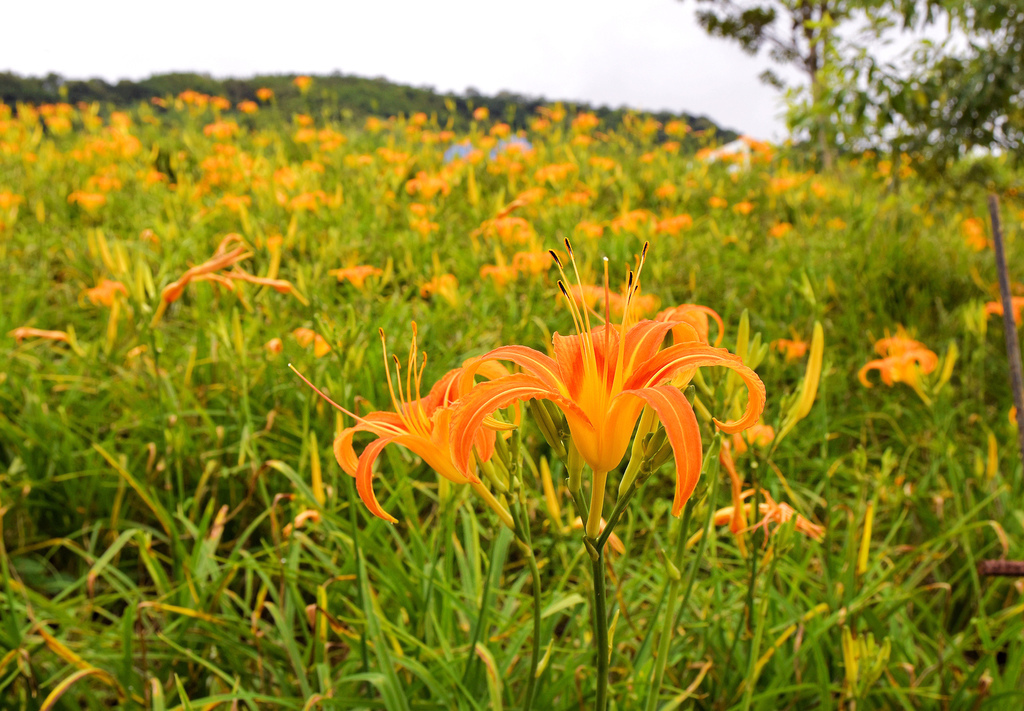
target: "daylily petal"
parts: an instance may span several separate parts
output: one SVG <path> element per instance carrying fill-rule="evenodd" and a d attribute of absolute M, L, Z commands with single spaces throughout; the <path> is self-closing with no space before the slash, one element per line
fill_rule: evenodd
<path fill-rule="evenodd" d="M 376 516 L 395 524 L 398 520 L 383 510 L 376 498 L 372 488 L 373 472 L 373 464 L 385 446 L 392 442 L 392 438 L 382 437 L 370 443 L 364 450 L 358 461 L 358 466 L 356 474 L 356 481 L 357 491 L 364 504 L 370 512 Z"/>
<path fill-rule="evenodd" d="M 382 437 L 390 437 L 395 436 L 406 430 L 401 418 L 398 414 L 387 412 L 373 412 L 363 417 L 361 422 L 351 427 L 344 429 L 335 439 L 333 443 L 333 449 L 337 462 L 346 473 L 354 477 L 358 467 L 358 458 L 355 454 L 352 443 L 355 432 L 365 431 L 372 432 Z"/>
<path fill-rule="evenodd" d="M 743 430 L 757 422 L 765 405 L 766 395 L 763 383 L 753 370 L 743 364 L 739 357 L 724 350 L 696 343 L 682 343 L 670 347 L 662 351 L 641 366 L 624 384 L 624 389 L 643 389 L 658 385 L 681 371 L 695 367 L 714 366 L 724 366 L 736 371 L 748 388 L 748 400 L 744 414 L 739 420 L 729 422 L 713 421 L 722 431 L 729 434 Z"/>
<path fill-rule="evenodd" d="M 464 366 L 463 383 L 464 392 L 469 390 L 467 378 L 474 376 L 485 362 L 499 360 L 509 361 L 518 365 L 526 372 L 535 376 L 555 391 L 563 391 L 565 386 L 560 377 L 558 364 L 554 359 L 534 349 L 524 346 L 510 345 L 497 348 L 483 355 L 467 361 Z"/>
<path fill-rule="evenodd" d="M 521 373 L 511 375 L 477 385 L 454 406 L 456 411 L 451 426 L 451 437 L 454 460 L 460 470 L 465 471 L 468 467 L 471 450 L 478 431 L 483 425 L 484 419 L 496 410 L 505 407 L 514 402 L 535 399 L 548 399 L 558 405 L 567 416 L 577 421 L 589 424 L 589 420 L 582 410 L 572 401 L 562 397 L 558 389 L 550 386 L 541 379 L 530 374 Z"/>
<path fill-rule="evenodd" d="M 622 395 L 631 395 L 642 399 L 654 409 L 664 427 L 675 456 L 677 471 L 675 493 L 672 510 L 673 516 L 679 516 L 698 482 L 702 465 L 702 444 L 699 426 L 694 411 L 681 391 L 671 386 L 657 387 L 623 391 Z"/>

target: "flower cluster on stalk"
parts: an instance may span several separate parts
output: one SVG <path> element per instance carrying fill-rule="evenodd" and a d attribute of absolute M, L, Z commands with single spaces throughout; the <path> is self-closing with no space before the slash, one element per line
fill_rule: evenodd
<path fill-rule="evenodd" d="M 570 284 L 564 261 L 550 252 L 562 276 L 557 285 L 573 316 L 575 334 L 553 336 L 552 356 L 522 345 L 503 345 L 449 372 L 422 397 L 421 392 L 426 356 L 420 357 L 414 332 L 404 379 L 398 358 L 386 376 L 394 411 L 358 415 L 336 404 L 308 381 L 309 386 L 356 422 L 338 434 L 333 449 L 340 467 L 356 479 L 357 491 L 369 511 L 383 520 L 396 521 L 379 503 L 373 492 L 373 465 L 386 445 L 398 444 L 411 450 L 440 475 L 454 483 L 471 485 L 507 526 L 513 525 L 507 506 L 482 483 L 477 468 L 488 466 L 500 431 L 513 428 L 495 413 L 534 399 L 552 404 L 534 410 L 545 421 L 537 423 L 549 441 L 564 432 L 566 441 L 551 444 L 569 453 L 569 467 L 579 472 L 585 463 L 593 471 L 587 535 L 595 539 L 599 534 L 607 476 L 622 463 L 643 412 L 640 437 L 655 431 L 658 425 L 676 460 L 676 479 L 672 513 L 678 517 L 697 484 L 702 467 L 701 431 L 693 408 L 682 391 L 700 366 L 722 366 L 735 371 L 749 394 L 743 414 L 734 421 L 713 421 L 723 433 L 736 433 L 756 425 L 766 402 L 762 380 L 734 354 L 709 344 L 708 315 L 716 321 L 721 335 L 721 319 L 709 308 L 690 304 L 662 311 L 657 320 L 633 320 L 647 248 L 645 244 L 636 268 L 627 270 L 620 321 L 614 324 L 609 312 L 607 261 L 605 267 L 604 316 L 590 310 Z M 377 435 L 357 456 L 353 444 L 355 434 L 366 431 Z M 570 242 L 564 242 L 577 286 L 582 285 Z M 387 364 L 387 348 L 382 330 L 381 337 Z M 518 367 L 510 373 L 503 362 Z M 663 345 L 671 332 L 672 345 Z"/>

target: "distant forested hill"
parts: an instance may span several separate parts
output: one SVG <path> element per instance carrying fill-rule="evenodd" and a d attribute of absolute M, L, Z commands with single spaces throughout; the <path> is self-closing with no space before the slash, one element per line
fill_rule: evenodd
<path fill-rule="evenodd" d="M 227 98 L 234 103 L 255 99 L 257 90 L 264 87 L 274 90 L 277 103 L 283 110 L 310 113 L 337 111 L 354 118 L 376 115 L 408 114 L 419 111 L 445 116 L 454 115 L 458 121 L 469 121 L 473 108 L 487 107 L 492 117 L 506 120 L 516 128 L 523 127 L 539 106 L 552 104 L 552 100 L 505 92 L 489 97 L 469 88 L 463 95 L 439 93 L 431 87 L 415 87 L 394 83 L 383 78 L 368 78 L 339 74 L 316 76 L 309 92 L 303 95 L 293 83 L 295 75 L 266 75 L 243 79 L 216 79 L 204 74 L 186 73 L 158 74 L 139 81 L 123 80 L 113 84 L 100 79 L 77 80 L 50 73 L 44 77 L 22 77 L 12 73 L 0 73 L 0 101 L 12 105 L 16 103 L 96 102 L 121 106 L 191 90 Z M 695 131 L 714 129 L 719 140 L 728 141 L 738 137 L 735 131 L 718 127 L 707 117 L 660 112 L 651 114 L 662 123 L 676 118 L 685 120 Z M 577 102 L 562 102 L 579 110 L 591 111 L 609 124 L 617 125 L 626 110 L 592 106 Z"/>

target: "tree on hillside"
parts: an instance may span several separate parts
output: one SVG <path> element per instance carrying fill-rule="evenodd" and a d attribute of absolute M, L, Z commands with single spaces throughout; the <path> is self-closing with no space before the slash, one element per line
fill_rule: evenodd
<path fill-rule="evenodd" d="M 879 41 L 888 31 L 899 31 L 933 20 L 928 8 L 935 0 L 755 0 L 696 0 L 698 7 L 696 14 L 699 23 L 709 35 L 735 41 L 748 54 L 757 54 L 764 49 L 775 63 L 797 69 L 808 79 L 806 87 L 792 89 L 789 98 L 791 109 L 789 120 L 791 129 L 806 125 L 818 143 L 825 169 L 831 168 L 836 132 L 836 122 L 830 112 L 834 107 L 833 86 L 834 70 L 849 58 L 869 55 L 870 43 Z M 788 88 L 776 72 L 767 69 L 761 76 L 762 80 L 780 89 Z"/>
<path fill-rule="evenodd" d="M 906 57 L 882 64 L 865 55 L 845 65 L 845 90 L 834 93 L 834 111 L 849 122 L 858 121 L 866 127 L 865 142 L 873 147 L 914 153 L 936 172 L 945 172 L 952 162 L 979 149 L 998 152 L 1020 160 L 1024 152 L 1024 0 L 930 0 L 927 5 L 929 17 L 952 28 L 951 39 L 938 43 L 922 41 Z"/>

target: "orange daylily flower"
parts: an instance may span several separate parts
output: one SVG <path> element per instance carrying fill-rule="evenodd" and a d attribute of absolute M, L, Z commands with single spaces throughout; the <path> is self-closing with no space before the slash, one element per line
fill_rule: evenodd
<path fill-rule="evenodd" d="M 865 387 L 872 387 L 866 375 L 872 370 L 878 370 L 883 383 L 890 386 L 898 382 L 903 382 L 909 385 L 928 403 L 928 399 L 921 388 L 919 375 L 933 372 L 938 364 L 938 356 L 923 344 L 908 337 L 904 329 L 900 326 L 896 336 L 888 336 L 875 343 L 875 352 L 884 357 L 867 362 L 858 373 L 858 378 Z"/>
<path fill-rule="evenodd" d="M 744 453 L 748 450 L 748 442 L 759 447 L 766 447 L 775 439 L 775 432 L 772 426 L 761 423 L 756 423 L 742 433 L 736 433 L 732 435 L 732 447 L 738 455 Z"/>
<path fill-rule="evenodd" d="M 961 224 L 961 228 L 967 245 L 975 251 L 983 251 L 992 244 L 986 235 L 984 223 L 978 218 L 972 217 L 964 220 Z"/>
<path fill-rule="evenodd" d="M 784 354 L 786 362 L 801 359 L 805 354 L 809 346 L 808 342 L 802 340 L 778 339 L 771 342 L 771 347 Z"/>
<path fill-rule="evenodd" d="M 1015 322 L 1019 325 L 1022 319 L 1022 311 L 1024 311 L 1024 297 L 1013 296 L 1011 299 L 1011 305 Z M 1004 309 L 1001 301 L 993 301 L 985 304 L 984 309 L 986 316 L 996 315 L 1001 316 L 1004 314 Z"/>
<path fill-rule="evenodd" d="M 306 348 L 312 343 L 314 346 L 314 354 L 316 358 L 320 358 L 326 355 L 332 350 L 325 338 L 311 329 L 302 327 L 293 330 L 292 334 L 301 347 Z"/>
<path fill-rule="evenodd" d="M 229 234 L 221 242 L 213 257 L 201 264 L 186 270 L 179 279 L 166 286 L 161 292 L 160 304 L 151 322 L 152 327 L 156 325 L 161 319 L 164 312 L 169 305 L 181 297 L 189 283 L 194 280 L 214 280 L 224 284 L 225 278 L 216 279 L 214 273 L 219 271 L 251 256 L 243 242 L 241 236 L 236 234 Z M 228 247 L 235 242 L 240 243 L 235 248 L 228 251 Z"/>
<path fill-rule="evenodd" d="M 763 518 L 758 523 L 746 530 L 753 530 L 763 526 L 767 534 L 769 524 L 781 525 L 796 517 L 795 529 L 819 543 L 824 537 L 824 527 L 814 523 L 802 515 L 796 512 L 789 504 L 776 502 L 767 491 L 762 489 L 761 494 L 765 500 L 759 503 L 758 509 Z M 714 515 L 714 523 L 718 526 L 735 521 L 735 506 L 730 506 L 717 510 Z M 752 505 L 748 503 L 742 506 L 745 515 L 750 517 Z M 742 492 L 741 499 L 748 499 L 753 493 L 753 489 Z"/>
<path fill-rule="evenodd" d="M 468 462 L 457 464 L 454 458 L 449 433 L 454 412 L 453 405 L 464 393 L 464 388 L 472 387 L 472 374 L 467 379 L 462 368 L 452 370 L 433 386 L 424 398 L 420 394 L 426 356 L 419 360 L 414 323 L 404 390 L 400 369 L 396 366 L 396 376 L 392 378 L 383 330 L 380 331 L 389 388 L 394 412 L 381 411 L 358 416 L 335 403 L 300 374 L 301 378 L 333 407 L 356 420 L 356 424 L 343 430 L 334 441 L 333 449 L 337 462 L 346 473 L 355 478 L 358 493 L 370 513 L 394 524 L 398 520 L 382 508 L 373 492 L 373 465 L 385 447 L 393 443 L 403 446 L 420 456 L 429 467 L 453 483 L 470 484 L 498 514 L 510 528 L 514 527 L 511 516 L 476 476 L 474 466 Z M 494 450 L 495 431 L 482 426 L 469 436 L 469 451 L 475 447 L 481 461 L 488 462 Z M 356 433 L 364 431 L 374 433 L 378 438 L 368 444 L 359 457 L 354 453 L 353 440 Z M 495 362 L 477 369 L 483 377 L 500 377 L 508 372 Z"/>
<path fill-rule="evenodd" d="M 428 298 L 437 295 L 443 298 L 451 305 L 457 305 L 458 301 L 458 280 L 453 274 L 447 273 L 435 277 L 428 282 L 421 285 L 420 290 L 421 297 Z"/>
<path fill-rule="evenodd" d="M 124 284 L 120 282 L 107 279 L 103 279 L 94 287 L 85 290 L 84 295 L 95 305 L 101 305 L 109 307 L 113 306 L 115 298 L 118 293 L 128 296 L 128 291 Z"/>
<path fill-rule="evenodd" d="M 709 316 L 715 321 L 718 331 L 713 346 L 720 346 L 724 333 L 724 324 L 719 314 L 711 308 L 696 304 L 683 304 L 659 312 L 654 319 L 658 321 L 681 323 L 690 327 L 696 332 L 700 342 L 706 345 L 711 345 Z M 687 329 L 676 326 L 672 331 L 674 344 L 692 340 L 691 335 Z"/>
<path fill-rule="evenodd" d="M 329 270 L 328 274 L 336 277 L 339 283 L 346 280 L 353 284 L 357 289 L 362 289 L 367 278 L 383 275 L 383 270 L 369 265 L 360 265 Z"/>
<path fill-rule="evenodd" d="M 693 225 L 693 218 L 688 214 L 683 213 L 678 215 L 660 220 L 656 225 L 655 232 L 675 235 L 684 230 L 690 229 Z"/>
<path fill-rule="evenodd" d="M 554 358 L 533 349 L 518 345 L 502 346 L 467 363 L 465 372 L 470 376 L 480 364 L 500 359 L 518 364 L 522 372 L 475 386 L 460 403 L 452 428 L 456 463 L 468 465 L 473 435 L 490 413 L 519 401 L 542 398 L 553 402 L 565 415 L 575 448 L 594 473 L 593 498 L 587 535 L 597 536 L 607 473 L 619 465 L 629 445 L 637 421 L 644 407 L 649 405 L 660 418 L 676 456 L 677 476 L 673 513 L 678 516 L 697 483 L 702 461 L 700 430 L 693 410 L 680 389 L 665 384 L 681 371 L 702 366 L 721 365 L 735 370 L 747 385 L 749 397 L 745 413 L 737 422 L 714 422 L 726 433 L 738 432 L 754 424 L 763 409 L 766 395 L 761 380 L 733 354 L 695 341 L 679 343 L 662 350 L 661 343 L 677 321 L 641 321 L 629 327 L 630 308 L 640 286 L 631 271 L 622 324 L 591 327 L 589 312 L 572 298 L 562 281 L 559 285 L 569 301 L 578 335 L 553 337 Z M 646 244 L 637 271 L 641 271 L 646 253 Z"/>
<path fill-rule="evenodd" d="M 268 287 L 273 289 L 279 293 L 294 295 L 299 302 L 306 306 L 310 305 L 308 300 L 296 289 L 292 283 L 286 280 L 255 276 L 237 268 L 223 275 L 226 279 L 244 281 L 258 285 Z"/>

